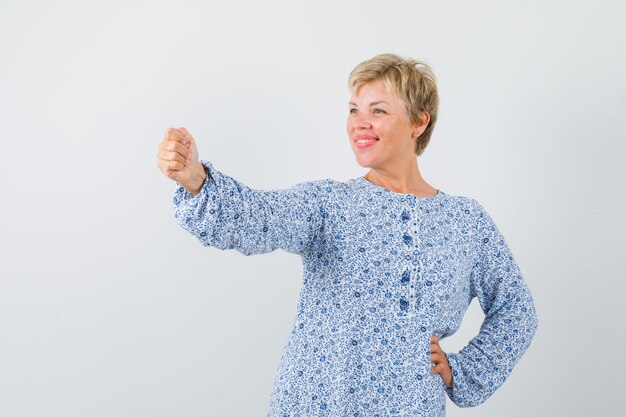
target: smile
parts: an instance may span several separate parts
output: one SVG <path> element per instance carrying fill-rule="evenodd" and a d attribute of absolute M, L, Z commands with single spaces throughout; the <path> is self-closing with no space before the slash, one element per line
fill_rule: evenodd
<path fill-rule="evenodd" d="M 360 137 L 355 140 L 356 147 L 359 148 L 363 148 L 371 146 L 376 142 L 380 139 L 379 138 L 369 137 Z"/>

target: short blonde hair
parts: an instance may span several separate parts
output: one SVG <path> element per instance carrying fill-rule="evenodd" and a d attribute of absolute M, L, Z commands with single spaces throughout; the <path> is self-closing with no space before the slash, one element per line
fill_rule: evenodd
<path fill-rule="evenodd" d="M 404 101 L 411 123 L 420 123 L 422 120 L 420 116 L 423 111 L 430 113 L 430 120 L 426 128 L 416 142 L 415 152 L 417 156 L 421 155 L 429 142 L 437 119 L 439 100 L 436 83 L 436 78 L 430 66 L 424 62 L 409 58 L 405 58 L 389 53 L 385 53 L 376 56 L 360 63 L 351 71 L 348 82 L 348 88 L 352 94 L 363 84 L 381 79 L 388 91 L 394 93 Z"/>

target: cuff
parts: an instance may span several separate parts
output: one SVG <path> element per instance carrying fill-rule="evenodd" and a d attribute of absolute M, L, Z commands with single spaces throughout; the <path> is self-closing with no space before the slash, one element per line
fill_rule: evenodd
<path fill-rule="evenodd" d="M 184 201 L 192 203 L 201 199 L 203 195 L 207 192 L 208 185 L 214 182 L 215 172 L 212 164 L 209 161 L 203 160 L 198 161 L 203 165 L 206 175 L 205 180 L 201 188 L 199 193 L 195 196 L 190 192 L 183 187 L 176 181 L 176 187 L 177 185 L 174 201 L 176 205 L 182 201 Z"/>
<path fill-rule="evenodd" d="M 457 357 L 458 354 L 452 353 L 446 353 L 446 357 L 450 368 L 452 373 L 452 386 L 445 388 L 447 394 L 450 399 L 456 404 L 458 403 L 457 392 L 461 389 L 462 391 L 462 380 L 461 369 Z"/>

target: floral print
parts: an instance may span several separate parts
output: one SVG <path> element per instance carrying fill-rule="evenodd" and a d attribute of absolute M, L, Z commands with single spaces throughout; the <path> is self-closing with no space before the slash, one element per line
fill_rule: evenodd
<path fill-rule="evenodd" d="M 397 193 L 358 177 L 343 182 L 327 179 L 303 182 L 286 189 L 260 190 L 251 188 L 214 168 L 210 161 L 200 160 L 208 175 L 199 194 L 194 196 L 177 184 L 173 199 L 175 220 L 205 246 L 236 250 L 245 255 L 263 254 L 278 249 L 300 255 L 303 265 L 303 283 L 292 330 L 285 345 L 269 403 L 268 417 L 374 416 L 446 416 L 446 395 L 459 407 L 475 406 L 486 400 L 503 383 L 530 344 L 538 323 L 532 295 L 510 250 L 491 217 L 475 199 L 443 193 L 428 197 Z M 477 297 L 486 316 L 478 334 L 459 353 L 446 353 L 453 373 L 453 386 L 448 389 L 439 374 L 430 375 L 430 340 L 435 333 L 441 340 L 456 332 L 473 297 Z"/>

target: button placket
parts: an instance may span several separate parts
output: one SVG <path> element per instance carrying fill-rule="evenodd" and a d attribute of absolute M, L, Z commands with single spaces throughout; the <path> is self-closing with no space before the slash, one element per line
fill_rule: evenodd
<path fill-rule="evenodd" d="M 412 266 L 411 264 L 412 260 L 411 253 L 413 242 L 411 230 L 412 214 L 411 216 L 410 197 L 402 195 L 398 199 L 401 204 L 402 210 L 400 217 L 402 224 L 402 240 L 405 244 L 404 248 L 402 252 L 403 256 L 402 269 L 400 278 L 401 288 L 400 294 L 399 307 L 403 314 L 408 315 L 412 315 L 412 286 L 414 286 L 411 270 Z"/>
<path fill-rule="evenodd" d="M 420 235 L 419 230 L 420 226 L 419 211 L 419 204 L 418 200 L 415 196 L 411 195 L 409 197 L 409 205 L 411 209 L 411 220 L 409 226 L 410 231 L 412 236 L 410 276 L 409 295 L 410 311 L 414 313 L 416 312 L 418 304 L 421 300 L 421 292 L 419 288 L 420 264 Z"/>
<path fill-rule="evenodd" d="M 406 245 L 401 280 L 403 287 L 400 303 L 401 310 L 410 316 L 414 315 L 421 298 L 421 292 L 418 285 L 421 268 L 420 250 L 419 223 L 419 205 L 416 197 L 411 194 L 401 196 L 404 204 L 401 215 L 401 219 L 404 224 L 403 239 Z"/>

